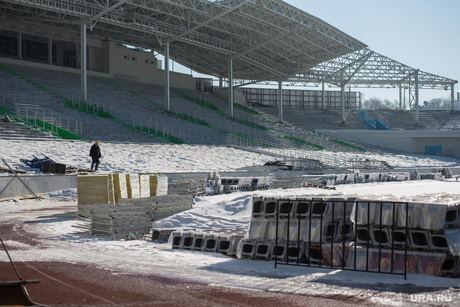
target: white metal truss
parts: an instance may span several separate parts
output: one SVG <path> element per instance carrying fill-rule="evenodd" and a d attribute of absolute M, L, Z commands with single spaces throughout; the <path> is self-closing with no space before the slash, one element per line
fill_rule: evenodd
<path fill-rule="evenodd" d="M 325 61 L 350 52 L 365 48 L 364 44 L 314 17 L 279 0 L 235 0 L 219 1 L 197 0 L 19 0 L 0 0 L 0 27 L 10 28 L 55 37 L 74 37 L 73 41 L 79 40 L 81 20 L 86 21 L 89 30 L 88 35 L 158 51 L 163 54 L 166 41 L 171 41 L 170 58 L 189 67 L 197 72 L 217 76 L 227 76 L 228 72 L 227 62 L 232 57 L 234 78 L 259 80 L 280 80 Z"/>
<path fill-rule="evenodd" d="M 457 81 L 416 70 L 368 49 L 366 45 L 319 19 L 280 0 L 47 0 L 0 0 L 0 29 L 8 29 L 65 40 L 80 42 L 82 23 L 87 26 L 87 35 L 164 53 L 166 48 L 166 42 L 170 42 L 170 58 L 200 73 L 227 78 L 229 73 L 228 60 L 232 59 L 234 79 L 244 80 L 240 84 L 275 81 L 284 81 L 293 84 L 320 84 L 324 82 L 339 86 L 344 85 L 374 87 L 400 86 L 409 87 L 414 72 L 418 71 L 418 87 L 423 88 L 433 88 L 452 89 Z"/>
<path fill-rule="evenodd" d="M 418 70 L 391 59 L 367 48 L 332 59 L 319 64 L 306 72 L 288 80 L 292 83 L 313 83 L 318 84 L 324 81 L 332 85 L 339 86 L 345 83 L 357 87 L 415 87 L 415 75 L 417 74 L 418 89 L 440 89 L 447 90 L 452 88 L 458 81 Z"/>

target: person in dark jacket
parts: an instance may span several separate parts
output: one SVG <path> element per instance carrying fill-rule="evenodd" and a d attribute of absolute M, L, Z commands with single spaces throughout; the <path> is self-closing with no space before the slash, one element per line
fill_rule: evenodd
<path fill-rule="evenodd" d="M 90 155 L 92 159 L 91 169 L 92 171 L 94 166 L 95 167 L 95 171 L 96 169 L 97 171 L 100 160 L 99 160 L 101 156 L 101 151 L 99 146 L 99 142 L 96 140 L 92 146 L 90 150 Z"/>

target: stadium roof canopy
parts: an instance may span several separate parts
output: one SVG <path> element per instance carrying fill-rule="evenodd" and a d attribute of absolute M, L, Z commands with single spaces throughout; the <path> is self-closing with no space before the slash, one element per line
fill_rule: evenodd
<path fill-rule="evenodd" d="M 168 44 L 170 58 L 200 73 L 226 78 L 230 75 L 229 65 L 230 59 L 232 64 L 232 78 L 243 80 L 247 83 L 266 81 L 283 81 L 295 83 L 314 83 L 325 82 L 338 85 L 345 83 L 372 87 L 393 86 L 409 82 L 414 74 L 418 75 L 420 88 L 452 88 L 457 81 L 416 70 L 372 51 L 364 44 L 321 20 L 280 0 L 48 0 L 2 0 L 0 4 L 0 25 L 26 32 L 38 33 L 56 38 L 71 38 L 78 43 L 83 23 L 88 28 L 87 35 L 164 53 Z"/>

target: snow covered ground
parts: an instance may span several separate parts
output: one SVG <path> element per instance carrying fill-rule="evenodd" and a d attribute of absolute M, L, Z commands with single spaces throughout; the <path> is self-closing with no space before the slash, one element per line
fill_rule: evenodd
<path fill-rule="evenodd" d="M 371 304 L 386 304 L 395 306 L 418 305 L 460 305 L 460 279 L 439 278 L 434 276 L 409 274 L 406 281 L 403 276 L 279 265 L 276 269 L 273 262 L 231 258 L 220 254 L 172 249 L 170 244 L 138 240 L 132 241 L 112 241 L 106 238 L 81 234 L 76 226 L 77 190 L 71 189 L 47 194 L 41 201 L 30 200 L 0 202 L 0 223 L 13 223 L 17 229 L 22 229 L 33 238 L 33 245 L 8 239 L 4 241 L 15 261 L 62 261 L 92 265 L 112 271 L 117 274 L 131 273 L 142 274 L 154 274 L 224 286 L 267 291 L 319 295 L 344 294 L 356 296 Z M 103 157 L 99 172 L 147 173 L 228 171 L 247 166 L 261 165 L 274 158 L 226 147 L 175 145 L 118 144 L 100 142 Z M 193 209 L 156 222 L 154 226 L 211 229 L 247 228 L 250 216 L 253 192 L 242 192 L 229 194 L 196 198 L 196 203 Z M 321 194 L 362 195 L 405 197 L 446 195 L 460 200 L 460 181 L 415 181 L 395 183 L 379 183 L 337 186 L 335 191 L 312 188 L 282 189 L 254 192 L 263 195 L 317 195 Z M 59 162 L 77 167 L 89 167 L 90 161 L 88 157 L 90 142 L 48 140 L 44 141 L 0 140 L 0 157 L 4 159 L 13 167 L 29 170 L 19 159 L 33 159 L 32 155 L 40 156 L 42 153 Z M 395 155 L 383 154 L 372 157 L 402 168 L 427 167 L 460 167 L 459 159 L 401 154 Z M 0 252 L 0 261 L 7 261 L 6 255 Z"/>
<path fill-rule="evenodd" d="M 100 140 L 100 145 L 102 153 L 101 164 L 99 170 L 105 172 L 155 173 L 227 171 L 234 170 L 245 166 L 262 165 L 267 162 L 276 159 L 272 156 L 248 152 L 224 146 L 153 144 L 116 143 L 112 142 L 106 143 Z M 89 155 L 91 143 L 82 141 L 48 140 L 8 140 L 0 139 L 0 157 L 7 160 L 12 167 L 30 170 L 19 159 L 33 159 L 34 155 L 42 159 L 42 154 L 60 163 L 81 168 L 90 166 L 91 162 Z M 322 155 L 332 157 L 339 156 L 351 160 L 355 158 L 384 161 L 396 168 L 460 167 L 460 160 L 453 158 L 412 154 L 368 153 L 350 153 L 321 151 Z"/>

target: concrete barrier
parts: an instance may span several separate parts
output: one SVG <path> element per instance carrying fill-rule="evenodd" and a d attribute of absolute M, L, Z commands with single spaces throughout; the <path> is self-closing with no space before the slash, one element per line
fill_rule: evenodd
<path fill-rule="evenodd" d="M 31 190 L 35 193 L 44 193 L 73 188 L 77 188 L 77 184 L 76 175 L 53 175 L 18 175 L 24 183 L 28 185 Z M 1 193 L 0 197 L 10 197 L 30 195 L 31 194 L 19 179 L 13 176 L 0 176 L 0 187 L 9 186 Z"/>

